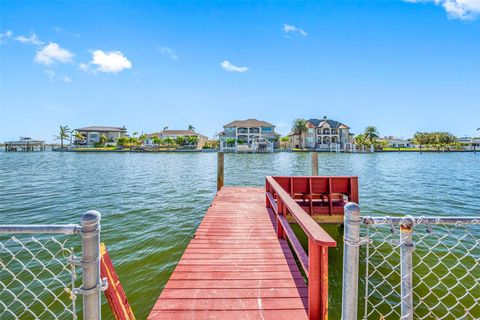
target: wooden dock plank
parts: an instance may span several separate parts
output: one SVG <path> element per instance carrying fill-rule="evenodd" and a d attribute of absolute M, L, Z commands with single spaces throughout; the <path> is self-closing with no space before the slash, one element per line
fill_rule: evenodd
<path fill-rule="evenodd" d="M 265 206 L 265 192 L 262 188 L 242 187 L 223 187 L 218 193 L 182 257 L 149 315 L 150 319 L 306 319 L 307 287 L 293 256 L 286 242 L 278 239 L 270 216 Z"/>

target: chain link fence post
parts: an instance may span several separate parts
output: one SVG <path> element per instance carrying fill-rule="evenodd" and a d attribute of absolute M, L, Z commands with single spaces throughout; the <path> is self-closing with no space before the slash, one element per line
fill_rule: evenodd
<path fill-rule="evenodd" d="M 81 292 L 83 296 L 83 320 L 99 320 L 101 317 L 101 297 L 100 293 L 101 289 L 100 272 L 100 224 L 101 216 L 99 212 L 91 210 L 93 211 L 88 211 L 82 215 L 81 220 L 82 257 L 83 281 Z"/>
<path fill-rule="evenodd" d="M 343 264 L 343 275 L 342 298 L 342 320 L 357 320 L 358 304 L 358 279 L 359 257 L 360 227 L 361 218 L 360 217 L 360 208 L 356 203 L 350 202 L 344 206 L 344 241 Z"/>
<path fill-rule="evenodd" d="M 413 288 L 412 284 L 413 274 L 413 250 L 414 248 L 412 239 L 413 227 L 413 220 L 407 217 L 400 226 L 400 255 L 401 263 L 400 267 L 401 271 L 401 320 L 413 320 Z"/>

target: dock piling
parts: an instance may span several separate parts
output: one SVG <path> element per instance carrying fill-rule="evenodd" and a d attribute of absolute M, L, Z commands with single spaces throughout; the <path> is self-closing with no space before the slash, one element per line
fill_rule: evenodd
<path fill-rule="evenodd" d="M 312 172 L 312 176 L 318 176 L 318 154 L 315 150 L 314 152 L 311 152 L 311 162 Z"/>
<path fill-rule="evenodd" d="M 224 185 L 224 152 L 218 152 L 217 161 L 217 191 L 219 191 Z"/>

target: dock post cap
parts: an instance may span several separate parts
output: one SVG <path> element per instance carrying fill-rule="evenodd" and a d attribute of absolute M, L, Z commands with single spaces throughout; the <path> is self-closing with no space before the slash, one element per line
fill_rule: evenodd
<path fill-rule="evenodd" d="M 360 212 L 360 207 L 357 203 L 353 202 L 349 202 L 344 206 L 345 210 L 351 211 Z"/>
<path fill-rule="evenodd" d="M 81 218 L 81 222 L 82 228 L 86 228 L 98 225 L 98 223 L 101 219 L 101 215 L 98 211 L 94 210 L 89 210 L 83 214 Z"/>

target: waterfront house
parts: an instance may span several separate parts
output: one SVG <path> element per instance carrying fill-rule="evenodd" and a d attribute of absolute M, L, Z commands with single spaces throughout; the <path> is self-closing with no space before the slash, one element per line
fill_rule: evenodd
<path fill-rule="evenodd" d="M 385 141 L 388 148 L 411 148 L 415 147 L 411 140 L 404 139 L 391 136 L 387 136 L 377 140 L 380 142 Z"/>
<path fill-rule="evenodd" d="M 154 146 L 154 137 L 159 137 L 157 138 L 164 139 L 169 138 L 175 141 L 179 137 L 183 137 L 185 142 L 184 146 L 189 147 L 194 147 L 200 150 L 208 139 L 208 137 L 192 130 L 163 130 L 163 131 L 155 133 L 148 134 L 144 144 L 147 146 Z M 191 141 L 190 137 L 197 137 L 196 142 L 194 145 L 189 141 Z"/>
<path fill-rule="evenodd" d="M 293 131 L 289 134 L 291 147 L 294 148 L 303 148 L 321 150 L 347 150 L 352 147 L 353 139 L 353 134 L 350 133 L 350 128 L 346 125 L 338 121 L 329 119 L 326 116 L 322 119 L 308 119 L 306 125 L 306 130 L 303 132 L 295 132 Z"/>
<path fill-rule="evenodd" d="M 79 128 L 74 130 L 84 137 L 82 139 L 78 139 L 74 137 L 75 139 L 73 142 L 74 145 L 81 146 L 92 147 L 99 143 L 102 135 L 106 137 L 107 141 L 106 145 L 116 145 L 116 141 L 121 137 L 125 137 L 127 132 L 125 126 L 121 127 L 101 126 L 88 126 L 90 127 Z"/>
<path fill-rule="evenodd" d="M 248 119 L 244 120 L 235 120 L 223 126 L 224 130 L 218 134 L 220 145 L 220 151 L 249 152 L 273 152 L 278 140 L 279 135 L 275 133 L 275 125 L 267 122 L 255 119 Z"/>
<path fill-rule="evenodd" d="M 469 137 L 460 137 L 458 140 L 459 143 L 463 150 L 472 151 L 480 151 L 480 137 L 473 137 L 475 138 Z"/>

